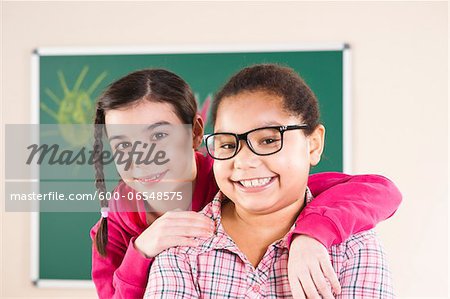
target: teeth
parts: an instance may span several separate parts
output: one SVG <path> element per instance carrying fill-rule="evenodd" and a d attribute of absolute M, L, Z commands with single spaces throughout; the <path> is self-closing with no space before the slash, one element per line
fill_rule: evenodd
<path fill-rule="evenodd" d="M 238 181 L 245 187 L 257 187 L 266 185 L 271 179 L 272 178 L 259 178 L 261 179 L 246 180 Z"/>
<path fill-rule="evenodd" d="M 140 181 L 148 182 L 156 180 L 160 177 L 161 177 L 162 173 L 161 173 L 159 174 L 158 174 L 149 178 L 143 178 L 137 179 Z"/>

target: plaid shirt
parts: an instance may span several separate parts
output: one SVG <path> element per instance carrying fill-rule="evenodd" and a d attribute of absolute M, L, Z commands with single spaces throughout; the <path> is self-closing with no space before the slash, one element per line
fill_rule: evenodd
<path fill-rule="evenodd" d="M 215 199 L 203 209 L 202 213 L 215 221 L 216 225 L 215 235 L 207 239 L 203 239 L 198 247 L 175 247 L 167 250 L 158 255 L 151 268 L 145 298 L 292 298 L 288 277 L 288 238 L 293 229 L 283 238 L 271 244 L 256 269 L 252 265 L 225 231 L 221 223 L 221 202 L 222 194 L 219 192 Z M 394 298 L 390 272 L 387 266 L 383 250 L 377 239 L 375 232 L 371 230 L 356 234 L 343 243 L 332 246 L 329 250 L 332 264 L 341 285 L 342 293 L 335 298 Z M 311 193 L 307 190 L 307 204 L 313 199 Z"/>

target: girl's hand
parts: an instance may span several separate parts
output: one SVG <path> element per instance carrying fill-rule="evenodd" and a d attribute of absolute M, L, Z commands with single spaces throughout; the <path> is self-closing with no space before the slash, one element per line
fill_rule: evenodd
<path fill-rule="evenodd" d="M 332 266 L 327 249 L 318 241 L 313 238 L 306 235 L 298 235 L 293 238 L 289 252 L 288 267 L 288 273 L 292 294 L 294 299 L 313 298 L 321 298 L 328 299 L 333 298 L 332 289 L 336 295 L 341 293 L 341 288 L 336 274 Z"/>
<path fill-rule="evenodd" d="M 171 247 L 178 246 L 198 246 L 198 241 L 193 239 L 195 237 L 210 237 L 214 232 L 214 222 L 208 217 L 192 211 L 169 211 L 157 219 L 136 239 L 134 244 L 135 248 L 145 255 L 147 257 L 154 257 L 161 252 Z"/>

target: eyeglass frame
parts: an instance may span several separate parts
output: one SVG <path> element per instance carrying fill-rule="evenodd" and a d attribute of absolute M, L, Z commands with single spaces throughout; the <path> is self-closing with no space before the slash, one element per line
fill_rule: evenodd
<path fill-rule="evenodd" d="M 274 154 L 280 151 L 283 147 L 284 136 L 284 132 L 292 130 L 303 129 L 308 129 L 310 125 L 304 124 L 298 125 L 276 126 L 271 126 L 256 128 L 244 133 L 240 134 L 231 133 L 227 132 L 222 132 L 204 135 L 203 140 L 205 144 L 207 152 L 208 152 L 209 156 L 215 160 L 228 160 L 234 158 L 241 149 L 241 140 L 245 141 L 249 149 L 255 154 L 259 156 L 266 156 Z M 257 153 L 249 141 L 247 136 L 254 131 L 262 130 L 265 129 L 276 129 L 280 132 L 281 136 L 281 145 L 279 149 L 271 153 L 261 154 Z M 217 135 L 233 135 L 237 141 L 237 145 L 236 149 L 234 153 L 231 157 L 227 158 L 217 158 L 212 155 L 209 151 L 207 139 L 211 137 Z"/>

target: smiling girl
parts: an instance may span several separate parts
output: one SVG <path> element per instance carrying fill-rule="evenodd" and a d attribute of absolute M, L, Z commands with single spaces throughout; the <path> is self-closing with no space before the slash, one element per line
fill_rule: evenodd
<path fill-rule="evenodd" d="M 159 69 L 149 69 L 131 73 L 111 84 L 98 100 L 96 110 L 95 148 L 98 156 L 104 146 L 101 138 L 106 135 L 113 150 L 127 151 L 135 142 L 153 136 L 157 144 L 168 128 L 176 126 L 188 126 L 191 135 L 185 136 L 183 159 L 176 160 L 183 165 L 183 177 L 184 185 L 172 186 L 170 191 L 179 192 L 178 188 L 188 185 L 191 189 L 192 202 L 188 211 L 162 213 L 154 201 L 132 201 L 133 208 L 128 210 L 129 201 L 102 201 L 102 219 L 90 230 L 93 241 L 92 276 L 100 298 L 141 298 L 144 294 L 149 272 L 155 256 L 164 250 L 176 246 L 199 246 L 199 241 L 194 237 L 209 237 L 218 229 L 210 218 L 195 212 L 201 210 L 212 201 L 218 190 L 213 172 L 213 159 L 198 152 L 203 136 L 203 121 L 197 113 L 197 105 L 192 91 L 186 82 L 174 73 Z M 337 294 L 340 290 L 339 283 L 331 265 L 327 248 L 346 239 L 352 234 L 371 228 L 394 213 L 401 201 L 401 196 L 394 184 L 384 177 L 371 175 L 351 176 L 339 173 L 324 173 L 310 176 L 308 186 L 316 198 L 302 210 L 298 209 L 295 216 L 278 213 L 279 217 L 271 217 L 272 227 L 268 229 L 264 220 L 260 226 L 254 225 L 229 232 L 237 239 L 247 238 L 253 242 L 256 236 L 264 235 L 264 244 L 273 238 L 271 230 L 281 235 L 288 224 L 286 220 L 299 219 L 292 233 L 294 237 L 285 244 L 290 245 L 289 268 L 293 294 L 313 296 L 320 294 L 326 298 L 331 296 L 331 291 L 324 287 L 328 279 Z M 231 174 L 218 171 L 242 155 L 250 154 L 245 147 L 235 158 L 215 163 L 216 172 L 225 190 L 234 190 L 238 199 L 243 198 L 242 206 L 251 212 L 265 213 L 279 209 L 284 203 L 278 203 L 279 192 L 297 197 L 308 179 L 306 168 L 297 173 L 298 164 L 306 165 L 305 156 L 292 156 L 284 154 L 289 147 L 281 149 L 279 153 L 265 158 L 278 157 L 284 164 L 253 174 L 241 172 Z M 128 170 L 118 164 L 117 169 L 122 179 L 113 192 L 124 196 L 153 191 L 170 179 L 169 164 L 152 169 L 132 162 Z M 237 119 L 224 121 L 220 131 L 241 133 L 262 126 L 273 126 L 276 119 L 266 111 L 256 111 L 247 121 L 265 119 L 262 123 L 244 123 L 236 127 L 227 127 L 232 124 L 241 124 L 252 102 L 238 99 L 244 106 L 222 106 L 231 109 Z M 96 187 L 101 192 L 106 192 L 102 163 L 96 158 Z M 259 188 L 267 188 L 264 194 L 270 195 L 264 203 L 258 200 L 260 192 L 255 192 L 247 199 L 244 195 Z M 261 101 L 279 112 L 281 100 L 273 101 Z M 292 139 L 304 129 L 288 130 L 282 133 Z M 251 246 L 259 246 L 258 254 L 251 257 L 254 262 L 258 260 L 263 248 L 257 241 Z M 291 178 L 285 177 L 286 173 L 280 171 L 291 164 Z M 238 163 L 256 163 L 255 157 L 249 156 L 250 160 Z M 149 289 L 162 290 L 151 283 Z M 227 98 L 223 104 L 233 104 Z"/>
<path fill-rule="evenodd" d="M 307 184 L 310 167 L 319 164 L 324 145 L 325 127 L 319 123 L 318 103 L 313 93 L 302 79 L 291 69 L 274 65 L 258 65 L 244 69 L 234 75 L 216 96 L 212 109 L 214 133 L 205 138 L 208 154 L 214 159 L 214 174 L 220 190 L 212 202 L 202 210 L 202 214 L 213 220 L 215 224 L 214 236 L 201 239 L 198 247 L 179 247 L 168 249 L 157 256 L 151 269 L 145 298 L 291 298 L 293 294 L 289 282 L 288 257 L 294 253 L 288 246 L 289 236 L 304 224 L 296 218 L 316 202 Z M 393 296 L 390 273 L 386 264 L 384 253 L 373 231 L 366 231 L 352 235 L 329 249 L 332 265 L 342 289 L 337 298 L 389 298 Z M 321 286 L 322 298 L 332 298 L 331 290 L 325 292 L 326 286 Z M 336 201 L 329 207 L 337 209 L 346 207 Z M 308 281 L 302 279 L 301 284 L 307 294 Z M 348 214 L 341 222 L 351 221 L 354 215 Z M 310 273 L 314 281 L 318 280 L 315 273 Z M 241 117 L 251 111 L 252 117 Z"/>

